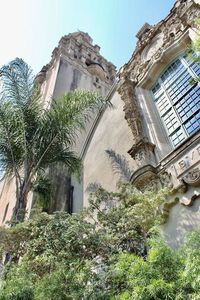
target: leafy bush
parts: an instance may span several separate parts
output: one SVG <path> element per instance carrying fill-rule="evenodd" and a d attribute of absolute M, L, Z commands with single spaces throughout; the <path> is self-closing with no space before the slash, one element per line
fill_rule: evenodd
<path fill-rule="evenodd" d="M 129 183 L 121 186 L 117 193 L 111 193 L 100 188 L 90 197 L 90 205 L 87 210 L 79 214 L 70 215 L 66 213 L 58 212 L 52 215 L 42 213 L 35 218 L 9 228 L 0 228 L 0 245 L 1 253 L 9 253 L 11 258 L 4 270 L 3 277 L 0 282 L 0 300 L 121 300 L 156 300 L 160 299 L 191 300 L 200 299 L 200 232 L 193 232 L 179 251 L 172 250 L 163 240 L 154 228 L 164 221 L 163 205 L 167 192 L 163 190 L 156 194 L 148 193 L 138 193 Z"/>

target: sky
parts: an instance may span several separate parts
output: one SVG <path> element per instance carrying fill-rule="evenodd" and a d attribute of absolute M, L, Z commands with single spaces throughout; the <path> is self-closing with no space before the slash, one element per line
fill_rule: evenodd
<path fill-rule="evenodd" d="M 42 67 L 50 61 L 52 51 L 58 44 L 61 37 L 69 33 L 80 30 L 88 33 L 92 38 L 94 44 L 98 44 L 101 48 L 100 53 L 108 60 L 117 66 L 118 69 L 129 60 L 133 52 L 137 40 L 135 36 L 144 23 L 147 22 L 152 25 L 157 23 L 166 17 L 176 0 L 0 0 L 0 67 L 17 57 L 23 58 L 33 69 L 35 75 L 40 71 Z"/>

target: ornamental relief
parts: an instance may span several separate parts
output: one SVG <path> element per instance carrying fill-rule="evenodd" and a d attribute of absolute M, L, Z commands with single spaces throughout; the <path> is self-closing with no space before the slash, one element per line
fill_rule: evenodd
<path fill-rule="evenodd" d="M 158 35 L 154 38 L 153 39 L 151 43 L 142 51 L 141 58 L 144 61 L 149 61 L 151 58 L 158 50 L 163 44 L 163 42 L 164 34 L 162 33 Z"/>
<path fill-rule="evenodd" d="M 190 171 L 188 171 L 188 172 L 183 178 L 183 180 L 186 184 L 197 187 L 200 186 L 200 170 L 197 168 L 194 169 Z"/>
<path fill-rule="evenodd" d="M 143 78 L 155 61 L 161 59 L 165 49 L 169 48 L 175 41 L 179 39 L 182 34 L 187 31 L 189 27 L 193 26 L 196 18 L 200 17 L 200 11 L 197 5 L 192 1 L 188 1 L 185 4 L 184 1 L 180 1 L 179 6 L 174 8 L 174 12 L 171 13 L 171 17 L 164 21 L 160 24 L 151 27 L 147 32 L 143 34 L 141 38 L 138 42 L 135 51 L 131 60 L 129 64 L 125 69 L 122 75 L 123 75 L 137 82 Z"/>
<path fill-rule="evenodd" d="M 138 143 L 134 144 L 128 152 L 135 161 L 138 167 L 141 167 L 147 165 L 155 165 L 155 158 L 154 151 L 155 145 L 149 142 L 148 139 L 143 137 Z"/>
<path fill-rule="evenodd" d="M 138 106 L 134 88 L 134 83 L 129 80 L 125 80 L 121 85 L 118 90 L 125 105 L 124 106 L 125 117 L 133 135 L 133 138 L 136 143 L 139 140 L 143 137 L 143 132 L 141 119 L 139 107 Z"/>
<path fill-rule="evenodd" d="M 171 174 L 166 171 L 165 171 L 158 175 L 148 174 L 145 175 L 144 173 L 144 176 L 135 182 L 133 182 L 133 186 L 134 184 L 139 190 L 143 192 L 148 191 L 156 192 L 163 188 L 167 188 L 172 189 L 173 187 L 172 177 Z"/>

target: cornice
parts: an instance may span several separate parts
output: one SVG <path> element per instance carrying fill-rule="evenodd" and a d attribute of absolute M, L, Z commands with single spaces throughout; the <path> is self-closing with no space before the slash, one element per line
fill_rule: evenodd
<path fill-rule="evenodd" d="M 92 40 L 88 34 L 86 33 L 80 32 L 76 32 L 78 33 L 71 33 L 62 37 L 59 42 L 57 48 L 56 46 L 52 52 L 51 59 L 49 63 L 42 67 L 41 71 L 37 74 L 36 79 L 37 80 L 38 80 L 40 84 L 42 84 L 46 78 L 46 74 L 52 67 L 55 61 L 58 60 L 61 55 L 64 55 L 68 58 L 73 60 L 69 53 L 68 53 L 66 48 L 68 43 L 69 44 L 74 44 L 78 47 L 84 47 L 87 49 L 89 49 L 95 53 L 99 59 L 103 61 L 101 62 L 108 67 L 109 72 L 110 70 L 116 73 L 116 66 L 114 65 L 110 62 L 105 59 L 99 52 L 100 48 L 98 45 L 94 45 L 92 44 Z M 80 41 L 77 40 L 77 36 L 80 36 L 81 34 L 84 38 Z M 84 64 L 81 60 L 77 60 L 79 65 L 83 65 Z M 85 41 L 84 37 L 86 35 L 87 39 Z"/>
<path fill-rule="evenodd" d="M 200 17 L 200 13 L 199 4 L 192 0 L 180 0 L 175 3 L 168 16 L 163 20 L 157 24 L 153 26 L 149 25 L 149 29 L 141 35 L 137 43 L 136 48 L 131 58 L 128 63 L 124 65 L 120 74 L 120 78 L 128 78 L 133 81 L 137 83 L 142 80 L 144 76 L 148 71 L 149 67 L 157 60 L 162 56 L 163 51 L 164 51 L 178 40 L 190 27 L 194 26 L 195 20 L 196 18 Z M 158 49 L 156 49 L 155 53 L 152 53 L 152 56 L 147 59 L 142 59 L 142 54 L 145 49 L 150 46 L 153 40 L 160 35 L 162 35 L 162 40 L 160 40 L 160 44 Z"/>

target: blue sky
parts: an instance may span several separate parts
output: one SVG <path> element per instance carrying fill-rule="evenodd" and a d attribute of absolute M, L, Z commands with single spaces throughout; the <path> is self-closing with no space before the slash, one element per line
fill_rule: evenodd
<path fill-rule="evenodd" d="M 21 57 L 32 66 L 34 73 L 37 73 L 42 67 L 50 61 L 51 54 L 53 50 L 57 45 L 59 40 L 63 35 L 79 30 L 87 32 L 93 39 L 94 44 L 98 44 L 101 48 L 101 54 L 110 61 L 114 63 L 118 68 L 129 60 L 134 49 L 136 41 L 135 35 L 144 23 L 155 24 L 164 18 L 169 12 L 176 0 L 0 0 L 0 5 L 1 9 L 0 16 L 0 65 L 4 64 L 17 57 Z"/>

